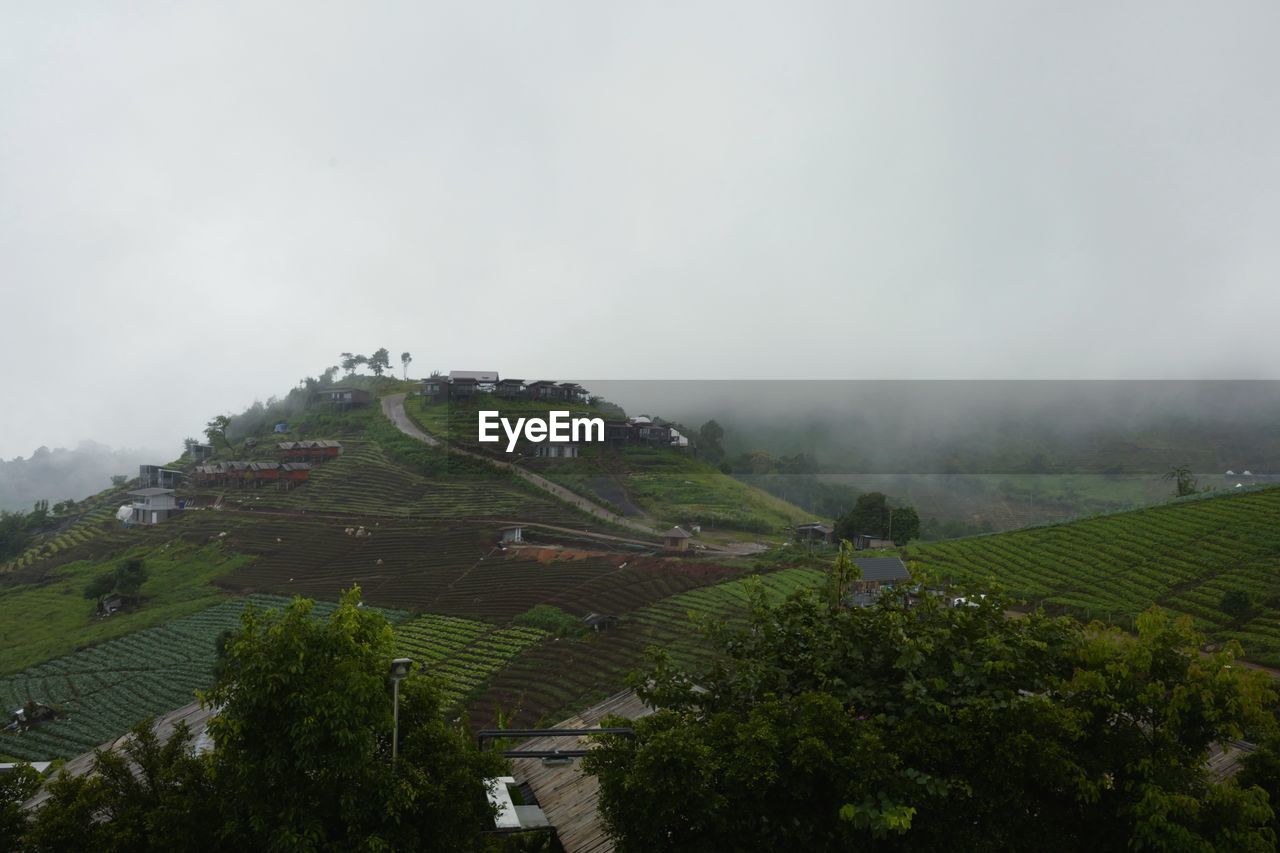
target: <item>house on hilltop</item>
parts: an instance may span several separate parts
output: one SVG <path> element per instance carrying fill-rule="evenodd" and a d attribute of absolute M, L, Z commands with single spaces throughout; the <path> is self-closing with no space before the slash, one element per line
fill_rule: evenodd
<path fill-rule="evenodd" d="M 320 390 L 315 393 L 314 398 L 317 402 L 326 403 L 343 410 L 370 405 L 374 398 L 372 392 L 361 389 L 346 387 L 336 387 Z"/>

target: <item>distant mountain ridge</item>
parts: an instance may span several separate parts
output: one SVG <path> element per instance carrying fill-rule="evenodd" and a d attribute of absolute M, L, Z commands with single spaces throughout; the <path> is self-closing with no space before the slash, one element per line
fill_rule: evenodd
<path fill-rule="evenodd" d="M 149 451 L 133 449 L 115 449 L 93 441 L 83 441 L 75 449 L 39 447 L 29 458 L 17 457 L 11 460 L 0 460 L 0 510 L 29 510 L 36 500 L 56 502 L 68 499 L 80 500 L 110 487 L 110 478 L 119 473 L 135 478 L 139 464 L 168 461 L 168 457 L 161 459 Z"/>

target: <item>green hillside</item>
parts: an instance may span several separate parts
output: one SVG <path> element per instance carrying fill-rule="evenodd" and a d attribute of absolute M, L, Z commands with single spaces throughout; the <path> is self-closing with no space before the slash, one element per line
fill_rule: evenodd
<path fill-rule="evenodd" d="M 1217 640 L 1238 639 L 1251 659 L 1280 664 L 1280 489 L 1271 488 L 1235 494 L 1186 500 L 1147 509 L 1007 533 L 905 548 L 906 556 L 930 575 L 964 584 L 998 584 L 1013 595 L 1089 618 L 1101 618 L 1123 624 L 1153 604 L 1192 616 L 1200 628 Z M 1232 591 L 1245 608 L 1223 607 L 1223 598 Z"/>
<path fill-rule="evenodd" d="M 233 625 L 247 598 L 277 604 L 296 594 L 331 602 L 341 590 L 359 584 L 367 603 L 397 615 L 402 650 L 430 666 L 450 703 L 483 718 L 502 705 L 529 721 L 569 710 L 581 697 L 616 688 L 648 642 L 676 643 L 689 654 L 697 644 L 685 611 L 703 607 L 693 594 L 741 575 L 743 568 L 645 555 L 643 545 L 609 537 L 638 535 L 593 518 L 522 479 L 489 463 L 408 437 L 384 416 L 378 403 L 346 411 L 305 403 L 306 395 L 297 393 L 233 417 L 225 438 L 216 439 L 213 461 L 271 461 L 281 440 L 328 439 L 342 442 L 341 456 L 313 465 L 308 481 L 287 489 L 276 483 L 197 484 L 189 457 L 168 464 L 190 475 L 176 493 L 188 509 L 161 524 L 126 527 L 113 517 L 137 482 L 92 496 L 37 534 L 28 549 L 0 568 L 0 701 L 16 706 L 30 699 L 56 705 L 66 716 L 24 734 L 0 735 L 0 753 L 37 759 L 69 756 L 121 732 L 139 718 L 181 706 L 211 680 L 216 633 Z M 601 501 L 600 479 L 607 476 L 646 524 L 722 524 L 727 528 L 775 532 L 806 515 L 675 450 L 635 449 L 539 468 L 549 478 Z M 132 559 L 143 559 L 149 576 L 135 601 L 114 615 L 100 618 L 84 591 L 91 581 Z M 607 635 L 554 638 L 521 623 L 521 615 L 539 604 L 559 608 L 572 623 L 589 612 L 614 613 L 623 625 Z M 512 520 L 525 524 L 528 551 L 502 549 L 497 531 Z M 385 379 L 352 382 L 382 394 L 405 391 L 405 383 Z M 742 600 L 732 585 L 711 598 L 723 612 Z M 546 666 L 561 667 L 565 676 L 557 690 L 545 691 Z M 574 656 L 585 651 L 594 659 L 584 669 Z"/>
<path fill-rule="evenodd" d="M 657 527 L 700 525 L 705 529 L 721 529 L 762 534 L 781 534 L 788 526 L 813 520 L 812 513 L 730 476 L 696 458 L 689 449 L 632 446 L 613 448 L 583 443 L 580 458 L 520 458 L 521 465 L 593 501 L 600 503 L 622 516 L 650 521 Z M 476 443 L 478 409 L 485 408 L 500 410 L 505 417 L 540 416 L 553 409 L 564 409 L 566 404 L 503 400 L 482 396 L 466 404 L 429 402 L 420 397 L 410 398 L 405 408 L 426 431 L 474 450 L 492 452 L 494 446 Z M 618 417 L 618 412 L 574 404 L 573 413 L 604 417 Z"/>

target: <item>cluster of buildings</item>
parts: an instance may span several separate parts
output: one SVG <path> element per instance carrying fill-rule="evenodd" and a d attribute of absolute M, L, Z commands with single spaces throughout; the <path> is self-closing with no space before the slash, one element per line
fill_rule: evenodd
<path fill-rule="evenodd" d="M 589 400 L 589 392 L 577 383 L 546 380 L 527 382 L 522 379 L 500 379 L 496 371 L 451 371 L 447 376 L 435 374 L 422 381 L 422 396 L 431 402 L 441 402 L 455 400 L 466 400 L 478 395 L 487 394 L 501 399 L 520 400 L 534 400 L 559 403 L 586 404 Z"/>
<path fill-rule="evenodd" d="M 274 484 L 281 488 L 289 488 L 309 480 L 313 465 L 340 456 L 343 450 L 341 442 L 330 440 L 301 440 L 277 442 L 276 460 L 225 461 L 209 462 L 195 466 L 193 478 L 196 485 L 213 486 L 258 486 Z"/>
<path fill-rule="evenodd" d="M 501 379 L 495 371 L 452 371 L 447 375 L 435 374 L 422 381 L 422 396 L 429 402 L 465 401 L 480 395 L 490 395 L 500 400 L 539 401 L 572 405 L 586 405 L 590 399 L 589 391 L 578 383 L 544 380 L 528 382 L 522 379 Z M 645 415 L 624 419 L 605 419 L 604 424 L 604 443 L 611 446 L 637 445 L 642 446 L 688 448 L 689 440 L 672 426 L 660 423 Z M 580 455 L 577 444 L 548 442 L 537 445 L 537 456 L 571 458 Z"/>

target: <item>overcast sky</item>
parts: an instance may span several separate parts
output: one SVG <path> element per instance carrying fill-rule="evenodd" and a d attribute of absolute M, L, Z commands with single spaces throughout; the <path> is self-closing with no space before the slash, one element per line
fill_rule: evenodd
<path fill-rule="evenodd" d="M 336 362 L 339 351 L 411 350 L 414 370 L 492 369 L 524 377 L 1277 377 L 1280 249 L 1280 3 L 1264 2 L 666 3 L 0 3 L 0 346 L 6 390 L 0 408 L 0 458 L 92 438 L 112 445 L 174 448 L 215 413 L 238 410 Z"/>

